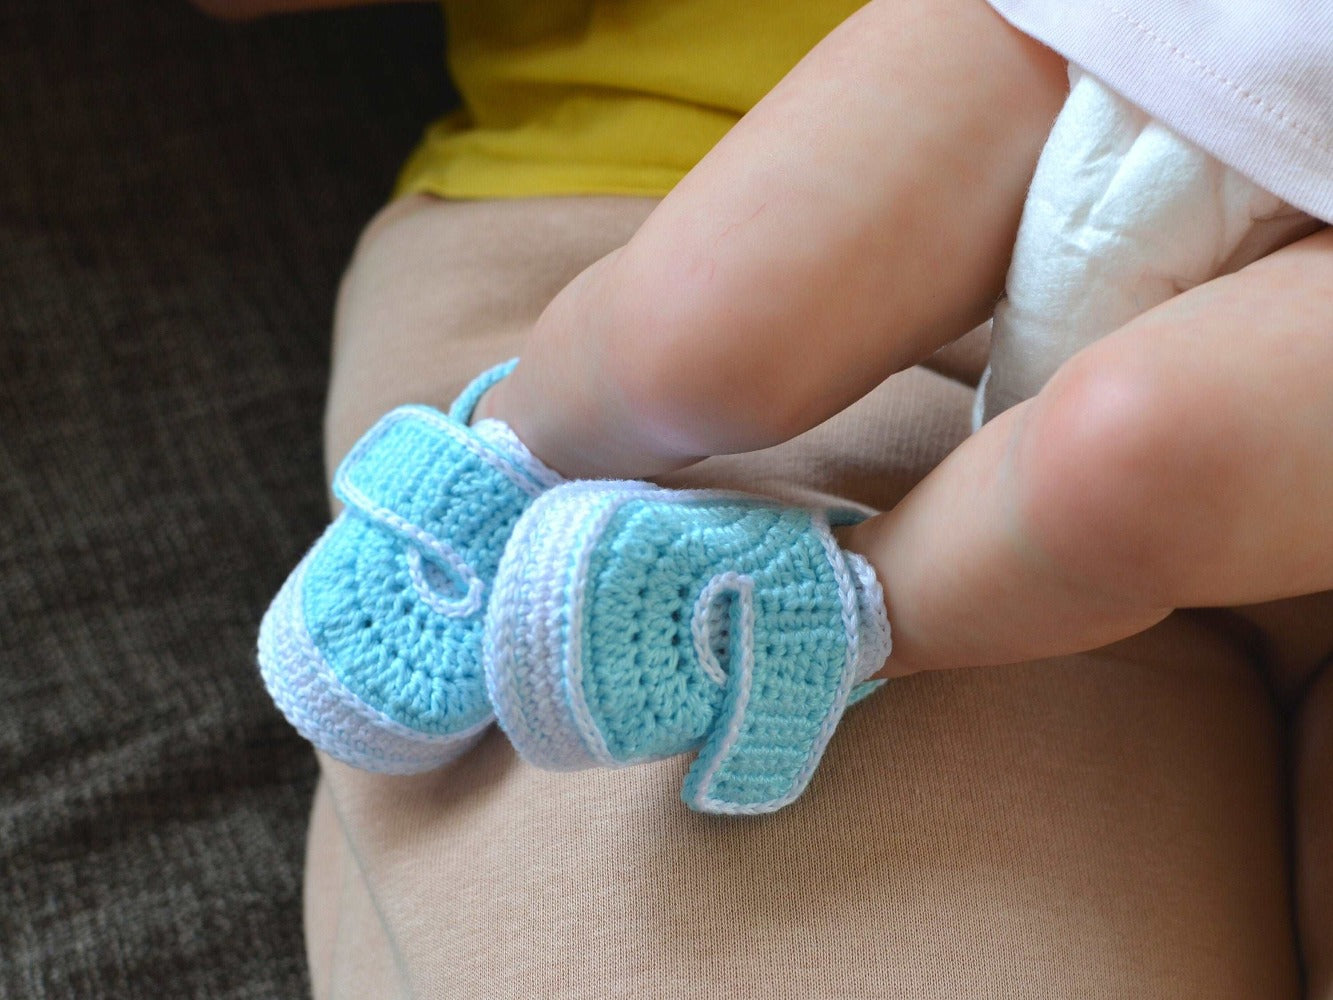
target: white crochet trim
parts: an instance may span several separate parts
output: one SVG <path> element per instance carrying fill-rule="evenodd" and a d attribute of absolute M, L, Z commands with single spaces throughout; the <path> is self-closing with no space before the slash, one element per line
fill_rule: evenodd
<path fill-rule="evenodd" d="M 742 607 L 742 614 L 748 614 L 753 621 L 753 578 L 730 571 L 714 576 L 705 586 L 695 603 L 691 620 L 691 631 L 696 657 L 705 672 L 716 685 L 725 686 L 728 679 L 728 673 L 718 661 L 713 648 L 713 636 L 711 628 L 714 620 L 713 606 L 718 597 L 729 593 L 736 594 L 740 601 L 749 603 L 749 607 Z"/>
<path fill-rule="evenodd" d="M 853 553 L 843 552 L 857 589 L 860 644 L 860 661 L 855 678 L 857 682 L 864 681 L 878 672 L 892 652 L 892 639 L 891 628 L 885 605 L 883 590 L 873 566 L 864 558 Z"/>
<path fill-rule="evenodd" d="M 430 734 L 411 729 L 370 706 L 346 688 L 311 639 L 305 625 L 302 597 L 304 577 L 311 555 L 307 555 L 285 583 L 264 618 L 259 632 L 258 657 L 261 674 L 276 704 L 294 727 L 320 750 L 345 763 L 368 770 L 390 774 L 411 774 L 433 769 L 453 760 L 476 743 L 493 720 L 489 718 L 455 734 Z"/>
<path fill-rule="evenodd" d="M 470 617 L 482 609 L 484 586 L 476 574 L 467 567 L 470 577 L 464 577 L 468 588 L 462 597 L 451 599 L 441 594 L 427 578 L 421 550 L 414 545 L 406 545 L 406 559 L 409 577 L 418 595 L 431 610 L 444 617 Z"/>
<path fill-rule="evenodd" d="M 745 718 L 752 687 L 754 663 L 754 621 L 753 578 L 733 573 L 729 582 L 739 598 L 738 635 L 734 637 L 732 645 L 733 661 L 732 669 L 737 675 L 736 688 L 737 692 L 725 735 L 701 777 L 698 792 L 692 804 L 701 811 L 724 813 L 748 811 L 747 807 L 734 805 L 711 797 L 707 794 L 715 775 L 729 755 L 739 737 L 740 730 Z"/>
<path fill-rule="evenodd" d="M 623 505 L 638 494 L 631 492 L 618 496 L 613 496 L 582 531 L 576 531 L 581 526 L 575 521 L 570 522 L 571 547 L 575 560 L 569 579 L 569 592 L 557 598 L 562 606 L 569 606 L 569 620 L 563 661 L 566 695 L 575 724 L 588 750 L 599 763 L 609 767 L 621 766 L 608 749 L 603 735 L 593 719 L 587 704 L 582 679 L 583 609 L 587 588 L 588 570 L 593 548 L 611 519 Z"/>
<path fill-rule="evenodd" d="M 504 454 L 506 458 L 532 479 L 543 491 L 564 482 L 564 477 L 541 462 L 518 437 L 508 424 L 497 419 L 485 419 L 470 426 L 474 434 Z"/>
<path fill-rule="evenodd" d="M 641 484 L 615 484 L 637 489 L 612 495 L 601 481 L 568 484 L 539 498 L 519 520 L 502 556 L 489 602 L 483 648 L 488 691 L 499 722 L 519 753 L 532 765 L 552 770 L 572 770 L 598 766 L 620 766 L 609 754 L 600 735 L 589 743 L 587 711 L 579 684 L 566 676 L 570 642 L 580 630 L 581 607 L 572 611 L 570 589 L 580 563 L 586 569 L 586 551 L 618 507 L 644 490 Z M 582 725 L 570 693 L 575 690 L 583 713 Z"/>
<path fill-rule="evenodd" d="M 663 759 L 663 755 L 646 755 L 623 761 L 612 757 L 603 736 L 593 723 L 582 689 L 582 603 L 591 553 L 610 519 L 628 501 L 661 496 L 681 500 L 730 498 L 756 502 L 754 495 L 710 490 L 673 491 L 638 481 L 585 481 L 566 484 L 538 498 L 519 520 L 502 557 L 488 604 L 484 645 L 487 687 L 498 721 L 522 757 L 535 766 L 551 770 L 573 770 L 597 766 L 620 767 Z"/>

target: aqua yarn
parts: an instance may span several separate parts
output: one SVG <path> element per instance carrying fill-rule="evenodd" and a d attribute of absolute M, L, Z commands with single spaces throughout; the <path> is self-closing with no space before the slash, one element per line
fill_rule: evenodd
<path fill-rule="evenodd" d="M 465 391 L 448 416 L 425 406 L 404 406 L 383 417 L 353 448 L 334 477 L 334 491 L 346 507 L 287 580 L 261 624 L 259 648 L 260 671 L 276 704 L 303 735 L 331 756 L 355 766 L 390 773 L 405 773 L 437 767 L 469 747 L 494 718 L 486 692 L 481 652 L 485 606 L 503 548 L 520 515 L 538 494 L 561 480 L 537 461 L 502 422 L 485 421 L 469 428 L 466 421 L 482 391 L 512 368 L 511 363 L 484 374 Z"/>
<path fill-rule="evenodd" d="M 857 687 L 889 654 L 889 631 L 880 586 L 867 562 L 838 548 L 825 514 L 719 491 L 670 491 L 641 482 L 585 482 L 562 485 L 540 497 L 518 521 L 497 572 L 484 638 L 487 684 L 499 723 L 528 762 L 553 770 L 629 765 L 698 750 L 681 795 L 690 807 L 712 813 L 761 813 L 780 808 L 802 794 L 846 706 L 869 690 Z"/>

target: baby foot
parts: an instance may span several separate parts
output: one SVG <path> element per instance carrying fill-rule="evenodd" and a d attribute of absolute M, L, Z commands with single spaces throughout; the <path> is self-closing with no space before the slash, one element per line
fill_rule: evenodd
<path fill-rule="evenodd" d="M 501 421 L 485 421 L 469 428 L 468 417 L 482 392 L 511 369 L 512 363 L 484 374 L 467 389 L 447 415 L 423 406 L 404 406 L 383 417 L 349 453 L 335 476 L 333 490 L 346 506 L 293 572 L 264 617 L 259 636 L 259 665 L 273 699 L 292 724 L 319 749 L 348 764 L 385 773 L 409 773 L 438 767 L 472 746 L 493 719 L 482 670 L 481 645 L 486 604 L 503 548 L 520 515 L 537 495 L 562 480 L 534 458 Z"/>
<path fill-rule="evenodd" d="M 644 483 L 599 481 L 563 484 L 540 497 L 519 520 L 501 560 L 487 617 L 484 643 L 486 680 L 499 722 L 525 760 L 553 770 L 628 765 L 699 750 L 681 795 L 696 810 L 723 813 L 766 813 L 790 803 L 805 789 L 846 706 L 870 689 L 861 683 L 881 667 L 891 648 L 882 590 L 868 562 L 837 547 L 827 515 L 718 491 L 671 491 Z"/>

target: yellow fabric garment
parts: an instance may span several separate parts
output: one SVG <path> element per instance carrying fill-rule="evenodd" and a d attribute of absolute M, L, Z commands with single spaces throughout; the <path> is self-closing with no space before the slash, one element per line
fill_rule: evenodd
<path fill-rule="evenodd" d="M 402 171 L 397 193 L 424 192 L 455 199 L 572 194 L 664 195 L 814 44 L 861 4 L 861 0 L 444 0 L 450 67 L 464 104 L 461 110 L 433 125 Z"/>

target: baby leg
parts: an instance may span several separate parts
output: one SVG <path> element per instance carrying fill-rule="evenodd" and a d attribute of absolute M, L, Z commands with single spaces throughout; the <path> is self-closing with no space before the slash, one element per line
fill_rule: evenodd
<path fill-rule="evenodd" d="M 599 262 L 557 297 L 543 315 L 516 371 L 484 400 L 481 415 L 505 418 L 539 458 L 569 476 L 646 477 L 685 465 L 702 456 L 753 450 L 787 439 L 845 408 L 888 376 L 986 319 L 1000 290 L 1024 192 L 1066 85 L 1063 61 L 1003 22 L 983 0 L 876 0 L 820 43 L 673 191 L 623 250 Z"/>
<path fill-rule="evenodd" d="M 258 641 L 259 670 L 276 704 L 303 735 L 337 759 L 388 773 L 407 773 L 440 766 L 467 750 L 494 719 L 481 671 L 481 625 L 496 564 L 517 519 L 533 498 L 557 478 L 533 459 L 521 443 L 494 423 L 473 432 L 462 427 L 479 389 L 503 370 L 492 369 L 459 398 L 453 418 L 436 411 L 457 393 L 456 373 L 493 367 L 506 321 L 511 352 L 535 318 L 531 295 L 550 295 L 578 271 L 564 264 L 585 246 L 584 263 L 625 239 L 646 212 L 649 203 L 627 199 L 554 200 L 545 202 L 448 204 L 417 198 L 394 204 L 370 226 L 340 294 L 327 422 L 329 464 L 339 463 L 332 490 L 351 509 L 341 511 L 289 576 L 262 620 Z M 506 264 L 446 283 L 441 255 L 470 262 L 500 257 Z M 482 344 L 472 332 L 480 314 L 491 317 L 491 336 Z M 351 452 L 350 445 L 385 410 L 390 410 Z M 569 256 L 552 255 L 552 245 L 569 246 Z"/>
<path fill-rule="evenodd" d="M 416 777 L 384 777 L 325 761 L 308 852 L 306 929 L 315 997 L 599 998 L 686 995 L 700 1000 L 912 997 L 1113 1000 L 1298 1000 L 1284 877 L 1280 739 L 1264 690 L 1241 655 L 1182 616 L 1149 635 L 1108 651 L 1025 667 L 912 677 L 848 715 L 812 796 L 763 823 L 720 823 L 679 807 L 682 760 L 611 771 L 550 774 L 525 765 L 497 733 L 449 768 Z M 647 213 L 648 202 L 571 200 L 490 206 L 406 201 L 364 241 L 340 297 L 338 368 L 329 409 L 330 461 L 385 409 L 407 400 L 444 404 L 479 370 L 513 353 L 542 306 L 569 276 L 626 239 Z M 969 391 L 919 369 L 894 379 L 811 435 L 769 451 L 709 461 L 676 475 L 677 486 L 737 488 L 790 481 L 810 503 L 840 497 L 885 505 L 966 435 Z"/>
<path fill-rule="evenodd" d="M 1071 67 L 1072 89 L 1043 150 L 1024 205 L 1004 297 L 995 310 L 989 367 L 978 400 L 976 423 L 1036 394 L 1063 363 L 1084 347 L 1180 292 L 1238 269 L 1319 228 L 1318 221 L 1287 204 L 1152 118 L 1076 67 Z"/>
<path fill-rule="evenodd" d="M 1198 287 L 1150 311 L 1071 359 L 1038 396 L 1007 411 L 962 445 L 894 510 L 847 531 L 843 542 L 872 561 L 884 583 L 896 642 L 889 672 L 1002 663 L 1090 648 L 1141 630 L 1178 607 L 1255 602 L 1333 587 L 1333 510 L 1325 500 L 1333 466 L 1327 431 L 1333 420 L 1327 373 L 1333 369 L 1333 232 L 1323 231 L 1229 276 Z"/>
<path fill-rule="evenodd" d="M 325 457 L 330 476 L 356 440 L 384 413 L 403 403 L 426 403 L 443 409 L 476 373 L 517 353 L 544 304 L 591 262 L 628 239 L 655 203 L 647 199 L 615 198 L 542 199 L 493 202 L 448 202 L 415 195 L 391 203 L 367 226 L 341 286 L 335 317 L 333 368 L 325 417 Z"/>

